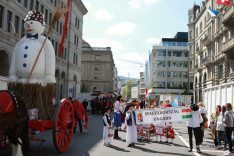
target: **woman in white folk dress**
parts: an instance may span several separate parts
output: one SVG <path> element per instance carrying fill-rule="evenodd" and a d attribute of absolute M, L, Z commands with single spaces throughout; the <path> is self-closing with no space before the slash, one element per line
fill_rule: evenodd
<path fill-rule="evenodd" d="M 111 120 L 110 111 L 111 111 L 109 107 L 106 107 L 105 109 L 105 113 L 103 117 L 104 128 L 103 129 L 103 136 L 104 144 L 102 145 L 109 146 L 110 146 L 112 141 L 112 136 L 107 136 L 111 134 L 112 134 L 111 124 Z"/>
<path fill-rule="evenodd" d="M 126 111 L 126 116 L 125 121 L 127 125 L 126 141 L 126 142 L 128 145 L 128 147 L 135 147 L 134 143 L 137 143 L 137 131 L 136 118 L 135 111 L 132 109 L 134 109 L 134 105 L 130 104 L 128 104 L 126 108 L 127 112 Z"/>

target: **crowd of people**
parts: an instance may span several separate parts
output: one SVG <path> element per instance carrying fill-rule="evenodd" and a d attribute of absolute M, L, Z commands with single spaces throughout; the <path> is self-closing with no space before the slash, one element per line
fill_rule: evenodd
<path fill-rule="evenodd" d="M 117 140 L 121 139 L 119 136 L 118 132 L 123 129 L 126 130 L 126 142 L 128 147 L 135 147 L 135 145 L 138 141 L 143 135 L 146 141 L 150 141 L 152 133 L 154 133 L 156 137 L 156 142 L 158 141 L 162 142 L 162 137 L 165 136 L 165 143 L 169 143 L 173 144 L 173 140 L 175 139 L 175 135 L 172 122 L 161 122 L 149 124 L 142 124 L 138 125 L 136 121 L 136 116 L 135 109 L 149 109 L 162 108 L 173 107 L 168 99 L 165 104 L 161 100 L 157 106 L 155 100 L 150 100 L 149 104 L 143 101 L 138 101 L 134 100 L 127 104 L 126 104 L 124 99 L 118 95 L 117 100 L 114 104 L 114 117 L 112 122 L 110 113 L 112 108 L 108 107 L 105 108 L 105 113 L 103 117 L 104 127 L 103 133 L 104 145 L 106 146 L 110 146 L 112 141 L 112 137 Z M 232 149 L 233 143 L 232 135 L 233 131 L 234 114 L 232 110 L 232 106 L 229 102 L 224 106 L 217 106 L 216 110 L 211 116 L 211 120 L 209 128 L 212 132 L 212 136 L 217 150 L 223 149 L 225 152 L 224 155 L 231 155 L 233 151 Z M 188 152 L 193 152 L 193 134 L 195 138 L 196 148 L 198 153 L 202 153 L 200 148 L 203 142 L 204 131 L 208 126 L 207 110 L 202 102 L 197 103 L 199 104 L 194 104 L 190 105 L 192 115 L 191 119 L 187 121 L 187 125 L 189 140 L 189 148 Z M 224 144 L 223 148 L 221 146 L 221 135 L 223 136 Z M 112 126 L 114 126 L 114 135 L 112 130 Z M 182 102 L 181 105 L 186 106 Z M 228 151 L 227 149 L 227 145 L 229 145 Z"/>

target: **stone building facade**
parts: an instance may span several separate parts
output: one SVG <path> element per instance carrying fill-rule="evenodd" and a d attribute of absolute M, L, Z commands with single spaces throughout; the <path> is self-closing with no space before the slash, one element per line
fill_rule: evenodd
<path fill-rule="evenodd" d="M 82 31 L 83 21 L 83 16 L 88 12 L 81 0 L 71 0 L 71 4 L 67 30 L 62 53 L 61 58 L 58 54 L 64 26 L 65 20 L 65 15 L 56 23 L 48 39 L 50 40 L 54 47 L 56 56 L 56 98 L 57 101 L 61 99 L 69 96 L 74 97 L 78 97 L 78 93 L 80 92 L 81 72 Z M 24 36 L 24 34 L 22 34 L 17 37 L 14 36 L 14 31 L 19 34 L 24 32 L 24 21 L 23 21 L 29 10 L 38 10 L 44 14 L 45 24 L 45 28 L 44 35 L 47 33 L 55 6 L 56 6 L 59 1 L 57 0 L 9 0 L 5 1 L 0 1 L 0 67 L 0 76 L 8 77 L 9 71 L 9 67 L 11 59 L 12 54 L 14 47 L 18 40 Z M 66 0 L 61 0 L 61 7 L 65 7 L 67 2 Z"/>
<path fill-rule="evenodd" d="M 82 49 L 82 59 L 81 64 L 82 62 L 82 67 L 81 72 L 82 70 L 81 79 L 82 86 L 84 84 L 85 87 L 87 91 L 87 92 L 96 93 L 107 93 L 114 92 L 116 88 L 113 87 L 116 86 L 115 81 L 114 83 L 115 78 L 116 80 L 114 70 L 115 66 L 111 49 L 110 47 L 103 48 L 101 47 L 91 47 L 87 42 L 83 40 Z"/>
<path fill-rule="evenodd" d="M 189 54 L 192 56 L 191 61 L 191 65 L 190 72 L 194 72 L 194 102 L 196 103 L 203 100 L 202 94 L 202 90 L 208 87 L 212 87 L 218 85 L 230 82 L 232 77 L 234 77 L 234 29 L 233 27 L 234 21 L 232 17 L 234 14 L 234 4 L 231 0 L 229 6 L 216 4 L 216 2 L 211 0 L 206 0 L 201 3 L 200 6 L 194 6 L 189 9 L 189 21 L 188 25 L 189 29 Z M 219 11 L 217 17 L 213 17 L 208 13 L 207 9 L 211 9 Z"/>

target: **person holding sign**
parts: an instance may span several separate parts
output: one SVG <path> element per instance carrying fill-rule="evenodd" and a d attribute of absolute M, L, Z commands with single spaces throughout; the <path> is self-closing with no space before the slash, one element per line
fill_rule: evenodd
<path fill-rule="evenodd" d="M 128 147 L 135 147 L 134 143 L 137 143 L 137 134 L 136 119 L 136 115 L 134 109 L 134 105 L 130 104 L 128 104 L 126 108 L 127 112 L 126 111 L 126 116 L 125 120 L 126 118 L 127 129 L 126 138 L 126 142 L 128 145 Z"/>
<path fill-rule="evenodd" d="M 201 153 L 199 145 L 200 145 L 200 137 L 201 133 L 200 128 L 200 119 L 199 115 L 202 113 L 206 113 L 207 111 L 207 109 L 202 107 L 197 106 L 199 105 L 194 104 L 192 105 L 191 106 L 192 118 L 187 121 L 187 125 L 189 137 L 190 150 L 189 148 L 188 152 L 192 152 L 193 148 L 193 143 L 192 130 L 194 133 L 196 144 L 197 152 L 200 153 Z"/>
<path fill-rule="evenodd" d="M 155 128 L 156 142 L 158 142 L 158 136 L 160 136 L 160 142 L 162 142 L 162 136 L 164 135 L 164 131 L 165 125 L 163 122 L 160 122 L 155 124 Z"/>

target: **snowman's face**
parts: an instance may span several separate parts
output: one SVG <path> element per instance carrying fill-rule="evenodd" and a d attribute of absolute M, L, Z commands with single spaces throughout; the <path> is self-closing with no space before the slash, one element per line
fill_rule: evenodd
<path fill-rule="evenodd" d="M 38 34 L 36 33 L 41 34 L 44 32 L 45 26 L 43 26 L 40 22 L 31 20 L 27 21 L 26 21 L 24 25 L 24 27 L 27 32 L 27 33 L 34 34 Z"/>

